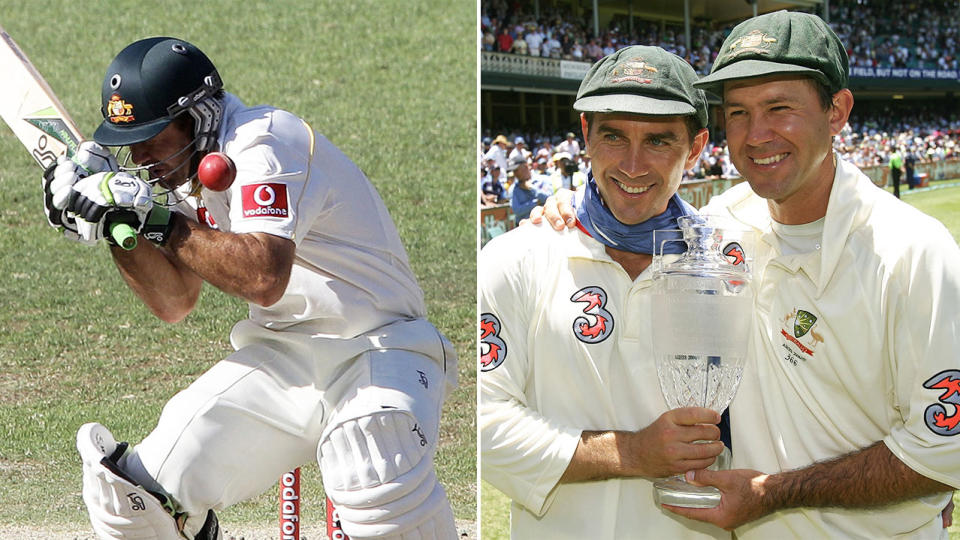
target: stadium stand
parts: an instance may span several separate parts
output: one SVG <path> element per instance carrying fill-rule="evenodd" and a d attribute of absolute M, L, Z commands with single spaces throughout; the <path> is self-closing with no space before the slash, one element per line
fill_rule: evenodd
<path fill-rule="evenodd" d="M 629 24 L 623 14 L 614 14 L 599 35 L 592 33 L 587 15 L 575 16 L 570 5 L 559 5 L 541 10 L 537 17 L 527 4 L 500 0 L 481 1 L 482 49 L 491 52 L 514 53 L 521 49 L 526 55 L 568 60 L 594 61 L 623 47 L 635 44 L 657 45 L 687 59 L 701 75 L 709 72 L 718 46 L 737 21 L 710 24 L 704 21 L 695 21 L 691 28 L 692 43 L 689 52 L 685 45 L 683 25 L 673 21 L 636 20 Z M 960 10 L 956 3 L 943 0 L 918 0 L 911 2 L 866 2 L 862 0 L 834 0 L 829 7 L 830 25 L 847 46 L 852 66 L 954 70 L 958 69 L 958 49 L 960 45 Z M 501 48 L 495 39 L 505 31 L 511 38 L 507 47 Z M 793 7 L 797 10 L 813 12 L 810 8 Z M 523 48 L 515 46 L 520 41 L 527 43 Z"/>
<path fill-rule="evenodd" d="M 856 102 L 848 127 L 835 139 L 835 149 L 860 167 L 879 185 L 887 185 L 889 153 L 913 154 L 917 164 L 916 187 L 932 180 L 960 177 L 960 3 L 947 0 L 915 0 L 908 3 L 861 0 L 759 0 L 754 4 L 740 0 L 690 0 L 692 16 L 684 18 L 683 2 L 637 2 L 613 0 L 482 0 L 480 28 L 481 66 L 481 108 L 480 177 L 487 176 L 491 164 L 482 158 L 492 141 L 502 134 L 509 142 L 523 137 L 531 169 L 541 169 L 542 181 L 558 173 L 557 148 L 570 130 L 579 136 L 579 119 L 571 108 L 580 81 L 594 60 L 630 44 L 656 44 L 685 58 L 701 75 L 709 72 L 718 46 L 732 27 L 748 16 L 752 5 L 761 13 L 784 8 L 809 12 L 824 17 L 847 45 L 851 64 L 851 86 Z M 714 100 L 711 115 L 711 141 L 698 164 L 687 173 L 680 194 L 697 207 L 740 180 L 727 155 L 719 103 Z M 482 208 L 483 241 L 513 226 L 508 203 Z M 583 153 L 571 157 L 581 174 L 587 172 L 589 157 Z M 497 34 L 510 36 L 509 50 L 500 52 Z M 508 173 L 501 175 L 508 198 L 512 179 Z M 689 41 L 683 30 L 690 27 Z"/>

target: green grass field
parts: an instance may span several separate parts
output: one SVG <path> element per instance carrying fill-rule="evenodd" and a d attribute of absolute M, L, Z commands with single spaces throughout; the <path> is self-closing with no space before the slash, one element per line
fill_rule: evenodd
<path fill-rule="evenodd" d="M 936 218 L 944 224 L 960 244 L 960 186 L 940 187 L 960 182 L 960 178 L 956 180 L 939 182 L 934 183 L 931 188 L 919 190 L 915 192 L 905 191 L 901 192 L 901 199 L 926 213 Z"/>
<path fill-rule="evenodd" d="M 454 342 L 460 355 L 460 387 L 445 407 L 437 469 L 461 521 L 476 520 L 475 396 L 475 181 L 476 93 L 475 4 L 453 0 L 357 1 L 316 0 L 188 2 L 0 0 L 0 22 L 48 80 L 84 133 L 90 134 L 99 122 L 99 92 L 107 63 L 127 43 L 152 35 L 180 36 L 203 49 L 218 67 L 228 89 L 249 104 L 268 103 L 299 114 L 355 160 L 377 186 L 397 224 L 426 297 L 431 320 Z M 39 170 L 4 124 L 0 129 L 0 305 L 0 531 L 2 537 L 52 538 L 51 530 L 89 529 L 80 496 L 80 466 L 74 444 L 75 431 L 83 422 L 99 420 L 124 439 L 139 441 L 153 427 L 164 402 L 231 350 L 227 338 L 231 326 L 246 315 L 246 304 L 207 286 L 195 311 L 183 322 L 172 326 L 153 318 L 122 283 L 104 246 L 86 248 L 64 241 L 44 223 L 40 194 Z M 273 488 L 259 498 L 223 511 L 220 520 L 228 530 L 277 526 L 276 492 Z M 319 474 L 315 465 L 303 469 L 305 526 L 323 522 Z"/>
<path fill-rule="evenodd" d="M 955 240 L 960 244 L 960 186 L 941 189 L 922 190 L 914 193 L 905 191 L 901 193 L 903 200 L 944 223 L 953 235 Z M 510 501 L 504 494 L 486 482 L 481 482 L 480 493 L 480 529 L 484 540 L 504 540 L 509 538 L 509 511 Z M 955 524 L 948 529 L 951 540 L 960 540 L 960 492 L 954 492 L 954 502 L 957 508 L 954 513 Z M 954 180 L 940 183 L 942 185 L 958 181 Z"/>

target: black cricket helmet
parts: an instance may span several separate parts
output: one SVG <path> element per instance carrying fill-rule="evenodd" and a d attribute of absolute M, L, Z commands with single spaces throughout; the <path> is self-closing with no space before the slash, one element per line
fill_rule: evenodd
<path fill-rule="evenodd" d="M 148 140 L 164 129 L 176 117 L 188 111 L 194 118 L 195 152 L 206 152 L 214 149 L 222 114 L 222 82 L 214 65 L 203 52 L 188 42 L 171 37 L 153 37 L 134 42 L 123 49 L 114 59 L 107 69 L 102 88 L 102 113 L 104 120 L 94 133 L 95 141 L 106 146 L 127 146 Z"/>

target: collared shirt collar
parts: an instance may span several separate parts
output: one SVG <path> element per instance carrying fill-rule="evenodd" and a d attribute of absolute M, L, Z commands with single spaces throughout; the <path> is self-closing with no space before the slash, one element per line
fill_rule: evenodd
<path fill-rule="evenodd" d="M 817 295 L 822 294 L 837 267 L 849 235 L 857 226 L 865 221 L 873 205 L 872 190 L 877 189 L 867 177 L 854 165 L 839 158 L 825 216 L 821 249 L 814 253 L 786 256 L 780 256 L 777 237 L 773 234 L 767 201 L 757 196 L 751 191 L 745 191 L 743 197 L 729 205 L 729 211 L 736 219 L 757 229 L 760 234 L 760 242 L 767 244 L 780 264 L 792 271 L 802 270 L 817 285 Z"/>

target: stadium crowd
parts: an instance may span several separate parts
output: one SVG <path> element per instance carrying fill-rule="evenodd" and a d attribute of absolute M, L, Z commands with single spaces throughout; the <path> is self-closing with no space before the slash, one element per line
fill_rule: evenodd
<path fill-rule="evenodd" d="M 709 72 L 720 45 L 733 25 L 712 27 L 700 19 L 692 25 L 691 50 L 686 51 L 682 24 L 636 19 L 630 25 L 624 16 L 615 16 L 598 36 L 593 34 L 590 11 L 575 16 L 568 5 L 543 6 L 535 17 L 532 1 L 481 0 L 481 46 L 483 50 L 592 62 L 631 44 L 657 45 L 686 59 L 701 75 Z M 829 5 L 831 25 L 848 48 L 851 66 L 935 69 L 957 69 L 960 44 L 960 4 L 950 0 L 915 0 L 903 3 L 872 0 L 832 0 Z M 560 188 L 582 184 L 589 169 L 589 158 L 575 133 L 535 133 L 501 126 L 500 130 L 484 129 L 480 168 L 482 206 L 512 202 L 519 220 L 538 199 Z M 903 101 L 885 102 L 857 102 L 847 127 L 834 140 L 834 147 L 843 157 L 861 167 L 887 166 L 893 153 L 910 156 L 919 163 L 960 157 L 960 112 L 955 103 Z M 693 169 L 686 171 L 684 181 L 740 175 L 731 163 L 722 133 L 716 133 Z"/>
<path fill-rule="evenodd" d="M 957 3 L 943 0 L 917 0 L 909 2 L 891 2 L 860 0 L 848 0 L 841 2 L 833 1 L 830 5 L 830 25 L 846 45 L 851 66 L 935 69 L 958 69 L 958 46 L 960 42 L 960 7 Z"/>
<path fill-rule="evenodd" d="M 546 198 L 560 188 L 575 189 L 585 183 L 590 165 L 590 158 L 581 147 L 580 142 L 573 132 L 568 132 L 565 137 L 537 137 L 532 147 L 528 147 L 525 138 L 520 135 L 512 135 L 510 139 L 500 133 L 495 138 L 484 137 L 481 150 L 480 176 L 481 206 L 489 206 L 510 203 L 517 221 L 527 216 L 533 207 L 544 202 Z"/>
<path fill-rule="evenodd" d="M 713 30 L 699 23 L 692 26 L 691 51 L 686 50 L 682 25 L 635 19 L 631 31 L 627 19 L 617 15 L 599 36 L 593 35 L 589 16 L 574 16 L 567 6 L 541 8 L 539 18 L 533 15 L 531 6 L 499 0 L 482 0 L 481 5 L 481 45 L 484 50 L 579 61 L 594 62 L 620 48 L 635 44 L 657 45 L 686 59 L 701 73 L 708 73 L 715 55 L 711 52 L 719 47 L 729 28 Z"/>
<path fill-rule="evenodd" d="M 900 101 L 873 104 L 866 102 L 855 106 L 848 125 L 840 135 L 834 139 L 834 147 L 847 159 L 860 167 L 865 167 L 888 164 L 891 151 L 913 154 L 920 163 L 960 157 L 960 113 L 956 106 L 937 102 L 906 104 Z"/>
<path fill-rule="evenodd" d="M 577 17 L 567 6 L 541 8 L 538 16 L 534 16 L 532 2 L 509 2 L 505 0 L 481 0 L 481 48 L 488 51 L 592 62 L 623 47 L 635 44 L 657 45 L 684 58 L 701 74 L 708 73 L 720 44 L 735 24 L 714 26 L 698 19 L 691 24 L 691 50 L 686 49 L 682 24 L 635 19 L 631 26 L 624 16 L 615 16 L 598 35 L 594 35 L 589 11 Z M 904 68 L 957 69 L 960 50 L 960 5 L 951 0 L 914 0 L 910 2 L 890 2 L 871 0 L 832 0 L 829 5 L 831 26 L 848 47 L 851 66 Z"/>
<path fill-rule="evenodd" d="M 840 135 L 834 138 L 834 149 L 845 159 L 860 167 L 887 166 L 893 152 L 913 156 L 918 163 L 960 158 L 960 110 L 953 104 L 938 102 L 864 102 L 855 105 L 849 122 Z M 551 193 L 560 187 L 579 186 L 585 181 L 590 162 L 581 138 L 573 132 L 547 135 L 511 130 L 495 133 L 485 129 L 481 144 L 480 174 L 481 204 L 487 206 L 510 202 L 518 173 L 522 177 L 530 173 L 530 185 Z M 694 168 L 685 172 L 684 181 L 740 176 L 730 159 L 725 140 L 710 141 Z M 519 213 L 514 209 L 516 215 L 521 216 L 530 210 L 521 208 Z"/>

